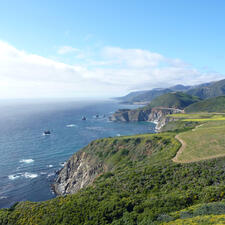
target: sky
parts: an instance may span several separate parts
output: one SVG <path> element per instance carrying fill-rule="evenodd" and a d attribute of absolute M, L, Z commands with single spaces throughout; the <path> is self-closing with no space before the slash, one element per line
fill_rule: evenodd
<path fill-rule="evenodd" d="M 219 0 L 136 0 L 47 0 L 12 0 L 8 1 L 0 0 L 0 99 L 17 98 L 106 98 L 124 95 L 132 91 L 168 87 L 176 84 L 193 85 L 225 78 L 225 0 Z"/>

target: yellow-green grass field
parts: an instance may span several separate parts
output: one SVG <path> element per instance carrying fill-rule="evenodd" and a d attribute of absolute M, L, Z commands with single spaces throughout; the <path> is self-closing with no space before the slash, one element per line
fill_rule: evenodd
<path fill-rule="evenodd" d="M 197 225 L 224 225 L 225 223 L 225 215 L 207 215 L 203 216 L 199 216 L 192 218 L 183 219 L 179 219 L 174 221 L 162 223 L 164 225 Z"/>
<path fill-rule="evenodd" d="M 200 121 L 198 122 L 204 121 L 202 122 L 207 121 L 218 121 L 225 120 L 225 114 L 221 113 L 205 113 L 193 114 L 189 114 L 180 113 L 176 114 L 172 114 L 167 116 L 184 121 Z"/>
<path fill-rule="evenodd" d="M 182 147 L 181 147 L 176 156 L 174 161 L 184 163 L 192 162 L 214 158 L 225 156 L 225 120 L 208 120 L 207 122 L 203 123 L 192 130 L 186 132 L 180 133 L 176 138 L 182 142 Z"/>

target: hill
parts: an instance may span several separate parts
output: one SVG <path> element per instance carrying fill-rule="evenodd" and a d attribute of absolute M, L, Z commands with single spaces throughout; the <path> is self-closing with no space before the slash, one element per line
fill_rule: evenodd
<path fill-rule="evenodd" d="M 186 86 L 179 84 L 168 88 L 156 88 L 151 90 L 139 91 L 129 93 L 128 95 L 116 98 L 118 100 L 124 103 L 134 103 L 149 102 L 153 100 L 155 98 L 164 94 L 173 92 L 182 91 L 186 91 L 193 87 L 191 86 Z"/>
<path fill-rule="evenodd" d="M 202 112 L 225 112 L 225 96 L 221 96 L 217 97 L 208 99 L 198 102 L 195 103 L 185 108 L 185 112 L 189 113 Z"/>
<path fill-rule="evenodd" d="M 22 202 L 15 205 L 9 209 L 4 209 L 0 210 L 0 225 L 13 224 L 15 225 L 36 224 L 129 224 L 133 225 L 140 224 L 144 225 L 151 224 L 161 224 L 173 220 L 177 223 L 181 217 L 178 211 L 183 210 L 190 211 L 189 207 L 198 204 L 204 204 L 210 202 L 216 202 L 225 199 L 224 191 L 225 187 L 224 158 L 215 159 L 188 164 L 181 164 L 175 163 L 171 160 L 176 154 L 181 144 L 173 137 L 177 134 L 175 132 L 140 135 L 124 137 L 106 138 L 94 141 L 71 157 L 67 172 L 67 177 L 71 178 L 71 173 L 74 173 L 74 169 L 80 161 L 83 167 L 86 161 L 86 168 L 91 167 L 89 175 L 93 173 L 96 175 L 95 179 L 81 190 L 76 190 L 73 194 L 59 197 L 43 202 L 34 203 L 30 202 Z M 225 214 L 224 208 L 222 208 L 219 214 Z M 94 164 L 88 164 L 90 160 L 94 160 Z M 79 172 L 74 178 L 78 177 L 82 174 Z M 197 208 L 194 212 L 193 216 L 197 215 Z M 74 182 L 77 180 L 71 180 L 67 182 Z M 82 161 L 80 155 L 84 156 Z M 198 213 L 203 213 L 202 209 Z"/>
<path fill-rule="evenodd" d="M 213 82 L 206 86 L 195 88 L 187 91 L 187 95 L 188 94 L 200 97 L 201 99 L 205 99 L 220 96 L 225 95 L 225 78 L 224 80 L 216 81 L 218 82 Z"/>
<path fill-rule="evenodd" d="M 168 89 L 155 89 L 151 90 L 141 91 L 136 92 L 132 92 L 125 96 L 117 98 L 117 99 L 123 103 L 127 103 L 131 104 L 136 103 L 140 103 L 145 102 L 143 103 L 149 102 L 156 97 L 166 93 L 172 92 L 174 90 Z"/>
<path fill-rule="evenodd" d="M 164 94 L 174 92 L 186 92 L 193 89 L 193 90 L 202 88 L 211 85 L 211 83 L 203 83 L 203 84 L 191 86 L 187 86 L 179 84 L 168 88 L 157 88 L 150 90 L 140 91 L 132 92 L 128 94 L 125 96 L 114 98 L 120 101 L 122 103 L 126 103 L 130 104 L 137 103 L 148 103 L 152 101 L 155 98 Z"/>
<path fill-rule="evenodd" d="M 188 106 L 194 103 L 199 101 L 199 99 L 198 97 L 189 95 L 182 92 L 177 92 L 173 93 L 170 93 L 162 95 L 154 99 L 147 107 L 152 108 L 158 107 L 171 108 L 183 109 Z"/>

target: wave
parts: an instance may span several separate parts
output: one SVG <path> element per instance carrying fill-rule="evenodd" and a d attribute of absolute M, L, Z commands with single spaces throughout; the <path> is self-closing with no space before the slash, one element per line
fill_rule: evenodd
<path fill-rule="evenodd" d="M 38 174 L 26 172 L 23 174 L 23 177 L 32 179 L 38 177 Z"/>
<path fill-rule="evenodd" d="M 43 175 L 47 174 L 47 172 L 40 172 L 41 175 Z"/>
<path fill-rule="evenodd" d="M 66 163 L 67 162 L 63 162 L 61 163 L 58 164 L 63 167 Z"/>
<path fill-rule="evenodd" d="M 6 196 L 0 196 L 0 200 L 4 199 L 8 199 L 7 198 Z"/>
<path fill-rule="evenodd" d="M 77 127 L 77 125 L 75 124 L 70 124 L 66 125 L 66 127 Z"/>
<path fill-rule="evenodd" d="M 51 173 L 46 176 L 49 177 L 56 175 L 55 174 L 55 173 Z"/>
<path fill-rule="evenodd" d="M 19 173 L 10 175 L 7 177 L 11 180 L 14 180 L 22 177 L 27 178 L 33 179 L 34 178 L 38 177 L 38 174 L 26 172 L 24 173 Z"/>
<path fill-rule="evenodd" d="M 17 174 L 11 174 L 13 175 L 9 175 L 8 177 L 10 180 L 14 180 L 19 178 L 20 177 L 22 176 Z"/>
<path fill-rule="evenodd" d="M 32 159 L 23 159 L 18 162 L 23 163 L 25 163 L 30 164 L 28 163 L 33 163 L 35 161 Z"/>
<path fill-rule="evenodd" d="M 49 165 L 46 167 L 52 168 L 54 166 L 50 164 L 51 165 Z"/>

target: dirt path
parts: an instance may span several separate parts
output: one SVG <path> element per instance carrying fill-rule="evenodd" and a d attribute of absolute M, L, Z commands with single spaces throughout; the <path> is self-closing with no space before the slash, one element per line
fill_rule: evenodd
<path fill-rule="evenodd" d="M 172 160 L 174 162 L 180 162 L 178 159 L 179 156 L 183 151 L 186 147 L 186 142 L 179 137 L 179 134 L 174 137 L 181 143 L 181 146 L 176 155 Z"/>
<path fill-rule="evenodd" d="M 225 154 L 221 154 L 205 157 L 204 157 L 200 159 L 185 161 L 178 160 L 178 158 L 184 150 L 185 149 L 187 145 L 185 141 L 184 140 L 180 138 L 179 134 L 178 133 L 175 137 L 181 144 L 181 146 L 176 155 L 172 160 L 173 162 L 180 163 L 188 163 L 200 161 L 205 160 L 217 158 L 221 157 L 225 157 Z M 201 124 L 197 126 L 191 131 L 195 131 L 195 130 L 205 124 Z"/>

